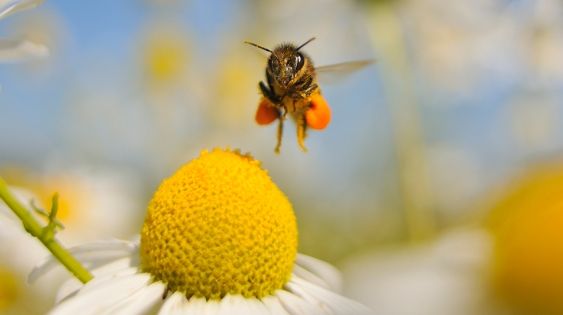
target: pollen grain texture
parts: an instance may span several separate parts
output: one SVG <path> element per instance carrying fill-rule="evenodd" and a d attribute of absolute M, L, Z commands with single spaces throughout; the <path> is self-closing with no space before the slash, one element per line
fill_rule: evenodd
<path fill-rule="evenodd" d="M 166 283 L 170 291 L 184 292 L 188 298 L 194 296 L 217 300 L 228 294 L 241 294 L 246 297 L 262 298 L 283 287 L 290 277 L 297 251 L 297 227 L 291 204 L 286 197 L 272 181 L 269 176 L 252 157 L 235 152 L 215 149 L 211 152 L 204 151 L 200 156 L 182 167 L 171 177 L 163 181 L 150 202 L 141 234 L 141 265 L 143 270 L 153 275 L 154 280 Z"/>

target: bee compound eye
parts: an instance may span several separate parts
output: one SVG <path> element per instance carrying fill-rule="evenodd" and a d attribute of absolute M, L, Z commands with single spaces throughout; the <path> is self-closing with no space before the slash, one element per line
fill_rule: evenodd
<path fill-rule="evenodd" d="M 298 69 L 298 70 L 302 68 L 304 64 L 304 56 L 303 58 L 302 54 L 298 53 L 295 57 L 295 61 L 296 69 Z"/>
<path fill-rule="evenodd" d="M 274 58 L 270 58 L 268 62 L 269 67 L 275 72 L 277 72 L 279 71 L 279 67 L 280 65 L 278 60 Z"/>

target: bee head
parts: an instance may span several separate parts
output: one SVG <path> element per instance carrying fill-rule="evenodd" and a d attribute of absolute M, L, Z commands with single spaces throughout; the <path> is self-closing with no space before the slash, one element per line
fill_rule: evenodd
<path fill-rule="evenodd" d="M 273 51 L 271 50 L 256 44 L 248 42 L 247 43 L 271 53 L 268 59 L 267 71 L 276 82 L 285 87 L 289 86 L 296 76 L 304 67 L 306 58 L 299 50 L 314 39 L 316 39 L 313 37 L 298 47 L 292 44 L 283 44 L 275 48 Z"/>
<path fill-rule="evenodd" d="M 268 60 L 268 70 L 274 79 L 276 81 L 283 86 L 286 87 L 290 84 L 303 67 L 305 62 L 305 58 L 302 53 L 299 52 L 294 45 L 286 44 L 278 47 L 273 51 Z"/>

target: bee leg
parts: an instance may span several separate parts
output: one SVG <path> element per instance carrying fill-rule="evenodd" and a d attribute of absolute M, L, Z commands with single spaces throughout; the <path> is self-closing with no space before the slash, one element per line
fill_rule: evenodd
<path fill-rule="evenodd" d="M 275 148 L 275 153 L 278 154 L 280 153 L 281 143 L 282 145 L 283 127 L 283 121 L 285 120 L 280 117 L 278 124 L 277 133 L 277 144 Z"/>
<path fill-rule="evenodd" d="M 297 119 L 297 140 L 300 147 L 304 152 L 308 151 L 305 145 L 304 141 L 307 135 L 307 126 L 305 118 L 305 115 L 300 115 Z"/>
<path fill-rule="evenodd" d="M 263 96 L 268 99 L 271 103 L 276 104 L 278 104 L 277 98 L 276 98 L 271 89 L 266 86 L 264 82 L 260 81 L 262 82 L 259 82 L 259 88 Z"/>

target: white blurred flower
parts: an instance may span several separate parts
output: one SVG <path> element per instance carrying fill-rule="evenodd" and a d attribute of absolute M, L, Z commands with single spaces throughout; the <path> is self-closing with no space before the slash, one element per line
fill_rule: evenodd
<path fill-rule="evenodd" d="M 507 5 L 505 9 L 500 1 L 479 0 L 468 2 L 445 2 L 437 0 L 424 0 L 422 1 L 410 1 L 402 10 L 407 25 L 406 29 L 416 46 L 413 55 L 420 70 L 422 80 L 432 88 L 442 89 L 458 96 L 470 97 L 479 85 L 494 78 L 501 82 L 520 77 L 524 70 L 522 63 L 523 53 L 520 41 L 523 27 L 516 14 L 511 14 Z M 429 102 L 433 105 L 443 103 L 437 102 Z"/>
<path fill-rule="evenodd" d="M 107 235 L 118 237 L 129 237 L 134 233 L 134 228 L 142 219 L 143 206 L 138 202 L 141 188 L 137 179 L 133 174 L 121 172 L 111 169 L 90 169 L 82 167 L 70 167 L 66 171 L 50 170 L 40 174 L 29 174 L 30 178 L 26 179 L 31 190 L 36 194 L 35 201 L 36 205 L 45 210 L 49 210 L 52 195 L 57 192 L 59 196 L 59 205 L 58 218 L 66 228 L 57 234 L 65 245 L 73 245 L 87 241 L 91 241 Z"/>
<path fill-rule="evenodd" d="M 41 222 L 47 222 L 31 209 L 32 203 L 39 208 L 48 211 L 51 205 L 51 198 L 56 191 L 59 195 L 59 205 L 57 219 L 66 227 L 57 233 L 56 237 L 63 245 L 67 246 L 108 236 L 129 237 L 134 233 L 134 229 L 141 220 L 143 206 L 138 205 L 139 181 L 132 174 L 106 169 L 87 169 L 83 167 L 69 167 L 71 171 L 50 170 L 39 173 L 15 168 L 3 168 L 0 172 L 10 185 L 10 190 L 23 205 Z M 49 253 L 41 243 L 26 232 L 21 222 L 0 198 L 0 264 L 0 314 L 44 314 L 52 305 L 57 289 L 69 275 L 64 271 L 54 272 L 43 278 L 32 286 L 27 284 L 28 275 L 35 265 Z M 30 305 L 29 300 L 36 301 Z"/>
<path fill-rule="evenodd" d="M 48 48 L 43 45 L 39 44 L 23 39 L 0 39 L 0 62 L 17 62 L 37 58 L 43 58 L 49 55 Z M 33 8 L 40 4 L 43 0 L 0 0 L 0 19 L 21 10 Z"/>
<path fill-rule="evenodd" d="M 488 313 L 482 309 L 488 299 L 486 283 L 487 262 L 491 255 L 492 243 L 489 235 L 483 230 L 461 230 L 448 233 L 435 243 L 382 253 L 364 255 L 350 259 L 344 266 L 343 271 L 346 281 L 344 285 L 349 295 L 371 307 L 377 307 L 382 314 L 405 315 L 447 315 L 451 314 L 464 315 Z"/>
<path fill-rule="evenodd" d="M 530 5 L 529 13 L 531 16 L 528 31 L 524 33 L 526 42 L 525 46 L 528 53 L 530 67 L 532 67 L 529 82 L 535 85 L 543 85 L 556 90 L 563 82 L 563 64 L 560 57 L 563 53 L 563 4 L 557 0 L 541 0 L 532 2 Z"/>
<path fill-rule="evenodd" d="M 35 239 L 28 234 L 15 214 L 0 200 L 0 247 L 0 314 L 39 314 L 44 312 L 48 309 L 57 287 L 64 279 L 54 274 L 32 287 L 26 285 L 27 276 L 37 262 L 48 254 L 47 250 Z M 38 198 L 31 191 L 13 186 L 9 189 L 22 204 L 29 205 L 30 200 Z M 30 304 L 28 300 L 32 300 L 35 302 Z"/>
<path fill-rule="evenodd" d="M 3 245 L 0 249 L 0 256 L 2 260 L 2 264 L 12 265 L 17 269 L 27 273 L 35 265 L 34 261 L 44 256 L 47 252 L 44 248 L 29 235 L 24 229 L 20 221 L 12 211 L 6 205 L 0 198 L 0 241 Z M 30 201 L 37 197 L 31 191 L 18 187 L 12 187 L 9 189 L 22 204 L 29 205 Z M 27 249 L 24 251 L 18 251 L 23 247 Z M 16 251 L 20 255 L 13 255 Z"/>
<path fill-rule="evenodd" d="M 59 192 L 59 207 L 58 218 L 66 228 L 57 233 L 57 238 L 66 246 L 108 235 L 130 236 L 135 223 L 135 214 L 138 209 L 136 202 L 137 181 L 126 175 L 110 171 L 94 171 L 77 168 L 67 172 L 48 172 L 39 174 L 8 169 L 4 170 L 10 182 L 17 182 L 17 185 L 9 188 L 19 201 L 31 211 L 31 203 L 44 210 L 49 210 L 52 194 Z M 53 273 L 32 286 L 27 285 L 27 276 L 34 266 L 49 253 L 41 244 L 24 230 L 21 222 L 12 211 L 0 199 L 0 245 L 0 284 L 0 314 L 42 314 L 48 309 L 55 297 L 56 289 L 66 279 L 66 273 L 61 272 Z M 32 306 L 27 302 L 31 299 L 35 301 Z"/>

